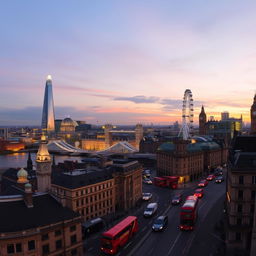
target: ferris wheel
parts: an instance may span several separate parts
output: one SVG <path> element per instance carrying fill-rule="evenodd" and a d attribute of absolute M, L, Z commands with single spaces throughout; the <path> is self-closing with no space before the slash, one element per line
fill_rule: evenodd
<path fill-rule="evenodd" d="M 191 137 L 192 132 L 193 128 L 193 119 L 194 113 L 193 115 L 194 107 L 192 93 L 190 89 L 186 89 L 184 93 L 182 109 L 182 125 L 181 129 L 179 133 L 179 137 L 182 134 L 183 139 L 186 140 Z"/>

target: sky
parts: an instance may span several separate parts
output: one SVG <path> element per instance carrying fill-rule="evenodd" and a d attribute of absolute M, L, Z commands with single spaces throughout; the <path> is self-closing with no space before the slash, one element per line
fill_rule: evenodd
<path fill-rule="evenodd" d="M 181 122 L 183 94 L 186 89 L 192 90 L 194 105 L 194 122 L 198 123 L 198 114 L 203 103 L 208 117 L 213 116 L 219 120 L 221 111 L 229 111 L 231 116 L 238 117 L 242 114 L 245 122 L 250 122 L 249 114 L 256 88 L 256 29 L 256 0 L 243 1 L 239 0 L 190 0 L 131 0 L 127 1 L 101 0 L 78 0 L 74 1 L 58 0 L 31 1 L 27 0 L 2 0 L 0 10 L 0 125 L 40 125 L 41 120 L 45 81 L 49 73 L 52 77 L 56 120 L 69 116 L 73 119 L 95 124 L 111 123 L 116 125 L 121 124 L 171 124 L 177 120 Z"/>

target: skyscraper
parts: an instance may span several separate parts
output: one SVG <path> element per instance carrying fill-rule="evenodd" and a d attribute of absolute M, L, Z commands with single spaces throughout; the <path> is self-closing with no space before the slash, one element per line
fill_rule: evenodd
<path fill-rule="evenodd" d="M 55 130 L 55 125 L 54 121 L 55 119 L 54 110 L 54 106 L 52 88 L 52 82 L 51 77 L 49 74 L 47 77 L 45 89 L 44 100 L 42 118 L 42 129 L 46 131 L 48 133 L 54 132 Z"/>

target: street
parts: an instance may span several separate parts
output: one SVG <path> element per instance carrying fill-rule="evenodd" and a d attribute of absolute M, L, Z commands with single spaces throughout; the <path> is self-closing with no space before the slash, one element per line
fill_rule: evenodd
<path fill-rule="evenodd" d="M 178 227 L 180 219 L 179 220 L 180 205 L 174 206 L 170 203 L 173 194 L 179 192 L 183 192 L 183 201 L 186 196 L 192 194 L 196 186 L 196 182 L 186 188 L 177 190 L 169 190 L 171 189 L 157 187 L 153 185 L 143 184 L 143 192 L 150 192 L 154 195 L 150 202 L 158 202 L 158 209 L 157 213 L 154 217 L 147 219 L 143 217 L 143 212 L 148 202 L 143 202 L 142 206 L 129 215 L 138 216 L 139 226 L 139 230 L 135 237 L 126 244 L 117 255 L 120 256 L 142 256 L 140 255 L 154 256 L 158 255 L 162 256 L 178 256 L 183 255 L 189 256 L 200 255 L 209 256 L 214 254 L 222 242 L 220 235 L 215 229 L 215 225 L 220 219 L 223 213 L 223 208 L 225 193 L 225 181 L 219 184 L 216 184 L 213 179 L 204 190 L 204 195 L 202 199 L 199 199 L 198 212 L 198 218 L 194 231 L 180 231 Z M 85 255 L 97 256 L 100 255 L 100 247 L 99 238 L 100 234 L 97 235 L 85 242 L 86 252 L 85 250 Z M 151 228 L 153 220 L 160 215 L 168 215 L 169 223 L 167 229 L 162 232 L 153 232 Z"/>

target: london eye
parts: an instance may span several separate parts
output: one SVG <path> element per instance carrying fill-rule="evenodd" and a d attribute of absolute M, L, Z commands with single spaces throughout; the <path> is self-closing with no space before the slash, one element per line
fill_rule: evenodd
<path fill-rule="evenodd" d="M 186 140 L 190 138 L 193 132 L 193 119 L 194 113 L 193 115 L 194 107 L 192 93 L 190 89 L 186 89 L 184 93 L 182 109 L 182 125 L 181 129 L 179 133 L 179 137 L 182 136 L 184 140 Z"/>

